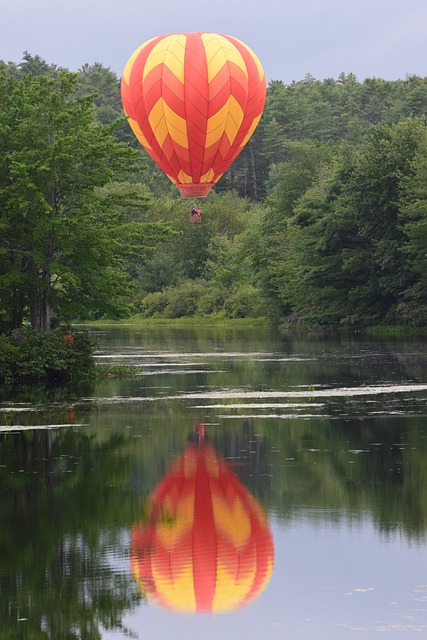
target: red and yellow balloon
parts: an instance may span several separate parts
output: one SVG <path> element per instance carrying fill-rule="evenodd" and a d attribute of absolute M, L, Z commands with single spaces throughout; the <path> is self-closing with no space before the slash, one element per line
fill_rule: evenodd
<path fill-rule="evenodd" d="M 183 197 L 204 197 L 242 150 L 257 126 L 263 111 L 266 97 L 266 82 L 263 69 L 257 57 L 247 45 L 234 37 L 212 33 L 199 32 L 195 33 L 177 33 L 153 38 L 140 46 L 130 58 L 124 70 L 121 86 L 122 103 L 130 125 L 139 141 L 151 157 L 177 187 Z"/>
<path fill-rule="evenodd" d="M 260 505 L 239 481 L 227 464 L 209 444 L 189 444 L 178 461 L 150 496 L 147 518 L 131 530 L 131 568 L 145 595 L 159 605 L 182 612 L 217 612 L 231 610 L 246 604 L 264 589 L 271 576 L 274 559 L 274 546 L 267 519 Z"/>

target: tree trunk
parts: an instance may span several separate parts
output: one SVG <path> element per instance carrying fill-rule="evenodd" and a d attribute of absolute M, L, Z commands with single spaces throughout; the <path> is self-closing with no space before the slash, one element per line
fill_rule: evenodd
<path fill-rule="evenodd" d="M 51 275 L 49 269 L 43 269 L 41 275 L 37 266 L 34 262 L 32 266 L 33 277 L 31 280 L 33 285 L 30 289 L 29 294 L 30 323 L 33 330 L 37 332 L 46 332 L 50 330 L 51 326 L 51 307 L 50 303 L 51 283 Z"/>
<path fill-rule="evenodd" d="M 18 330 L 22 327 L 24 315 L 24 298 L 23 293 L 21 288 L 16 287 L 12 293 L 11 316 L 11 328 L 17 330 Z"/>

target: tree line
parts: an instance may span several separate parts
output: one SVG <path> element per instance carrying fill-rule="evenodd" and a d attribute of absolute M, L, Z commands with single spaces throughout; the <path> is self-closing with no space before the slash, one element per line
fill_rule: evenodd
<path fill-rule="evenodd" d="M 360 83 L 352 73 L 320 81 L 310 76 L 287 85 L 278 80 L 269 83 L 265 111 L 251 140 L 212 192 L 201 204 L 203 225 L 188 225 L 190 205 L 139 147 L 122 114 L 118 76 L 100 63 L 85 65 L 75 74 L 25 52 L 20 64 L 0 62 L 0 332 L 16 330 L 28 321 L 36 331 L 44 331 L 61 322 L 95 318 L 208 316 L 212 318 L 266 317 L 289 326 L 319 326 L 359 329 L 382 324 L 421 327 L 425 324 L 427 304 L 426 295 L 426 146 L 427 78 L 412 76 L 394 82 L 370 77 Z"/>

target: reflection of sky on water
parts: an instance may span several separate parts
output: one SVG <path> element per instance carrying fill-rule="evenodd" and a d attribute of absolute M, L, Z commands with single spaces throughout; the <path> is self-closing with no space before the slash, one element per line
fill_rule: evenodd
<path fill-rule="evenodd" d="M 204 614 L 192 615 L 178 614 L 144 603 L 124 619 L 125 626 L 141 638 L 153 640 L 169 638 L 202 638 L 206 640 L 255 640 L 259 638 L 267 640 L 346 640 L 351 638 L 396 637 L 404 639 L 422 636 L 427 629 L 427 576 L 425 566 L 425 546 L 411 545 L 397 534 L 382 538 L 369 519 L 362 521 L 341 520 L 337 523 L 323 518 L 321 511 L 314 514 L 301 512 L 301 517 L 285 523 L 270 517 L 270 522 L 275 542 L 276 556 L 273 574 L 264 592 L 244 609 L 218 615 Z M 125 637 L 119 632 L 105 632 L 102 640 L 117 640 Z M 123 559 L 123 571 L 130 570 Z"/>

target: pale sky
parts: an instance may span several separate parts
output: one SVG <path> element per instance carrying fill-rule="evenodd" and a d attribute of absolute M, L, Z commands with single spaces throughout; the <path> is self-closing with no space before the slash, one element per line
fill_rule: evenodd
<path fill-rule="evenodd" d="M 310 74 L 317 79 L 337 78 L 340 73 L 354 73 L 360 82 L 369 76 L 391 80 L 404 79 L 408 73 L 427 77 L 427 0 L 133 0 L 0 0 L 0 60 L 20 63 L 24 51 L 40 56 L 49 62 L 76 72 L 85 63 L 101 62 L 120 76 L 129 57 L 140 44 L 153 37 L 174 32 L 207 31 L 227 34 L 241 39 L 254 50 L 263 65 L 268 81 L 281 80 L 286 84 Z"/>

